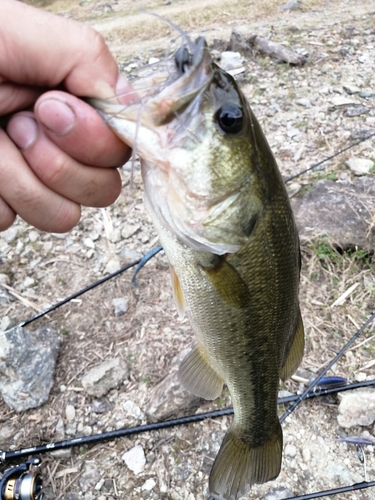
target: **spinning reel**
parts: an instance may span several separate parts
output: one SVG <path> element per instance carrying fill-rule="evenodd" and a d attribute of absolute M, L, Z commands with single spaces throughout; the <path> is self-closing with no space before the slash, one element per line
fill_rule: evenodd
<path fill-rule="evenodd" d="M 44 494 L 42 490 L 43 484 L 43 480 L 42 476 L 38 470 L 32 470 L 32 466 L 37 468 L 41 465 L 41 460 L 38 456 L 30 459 L 23 463 L 5 470 L 0 481 L 0 500 L 41 500 L 44 498 Z"/>

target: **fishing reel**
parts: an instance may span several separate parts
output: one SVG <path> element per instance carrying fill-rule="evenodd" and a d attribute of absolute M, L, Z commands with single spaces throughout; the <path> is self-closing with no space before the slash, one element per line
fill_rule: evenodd
<path fill-rule="evenodd" d="M 0 500 L 41 500 L 44 498 L 44 494 L 42 490 L 43 486 L 43 478 L 38 470 L 32 470 L 32 467 L 39 467 L 41 463 L 41 459 L 39 457 L 35 457 L 21 464 L 6 470 L 5 471 L 0 481 Z"/>

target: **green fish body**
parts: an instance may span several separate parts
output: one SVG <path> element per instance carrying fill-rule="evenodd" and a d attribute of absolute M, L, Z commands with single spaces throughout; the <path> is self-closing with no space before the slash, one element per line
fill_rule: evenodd
<path fill-rule="evenodd" d="M 303 354 L 304 338 L 298 298 L 300 266 L 299 240 L 287 193 L 275 160 L 259 124 L 233 78 L 213 63 L 204 40 L 200 37 L 196 42 L 186 41 L 164 69 L 165 77 L 158 80 L 154 73 L 154 92 L 125 107 L 100 101 L 92 102 L 120 137 L 136 149 L 140 157 L 145 188 L 145 201 L 170 264 L 174 297 L 180 314 L 186 313 L 196 336 L 196 341 L 179 369 L 180 380 L 188 390 L 200 397 L 213 400 L 220 395 L 224 382 L 228 387 L 234 405 L 234 420 L 224 439 L 211 471 L 209 485 L 211 495 L 217 500 L 235 500 L 245 494 L 252 485 L 276 478 L 280 471 L 282 454 L 282 433 L 277 414 L 278 379 L 287 379 L 298 367 Z"/>

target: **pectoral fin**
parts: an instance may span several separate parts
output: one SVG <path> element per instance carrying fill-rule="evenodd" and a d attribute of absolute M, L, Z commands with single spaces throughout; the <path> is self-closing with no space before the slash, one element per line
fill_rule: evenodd
<path fill-rule="evenodd" d="M 186 389 L 195 395 L 202 398 L 210 400 L 216 399 L 221 394 L 223 386 L 223 380 L 221 379 L 210 365 L 199 345 L 195 345 L 182 362 L 179 369 L 178 375 L 179 379 Z"/>
<path fill-rule="evenodd" d="M 185 314 L 185 302 L 184 298 L 179 279 L 172 266 L 170 264 L 170 269 L 172 284 L 172 291 L 174 300 L 179 314 L 181 318 L 183 318 Z"/>
<path fill-rule="evenodd" d="M 299 319 L 296 331 L 291 348 L 288 355 L 287 359 L 282 369 L 280 374 L 280 378 L 284 381 L 288 379 L 296 370 L 301 362 L 303 356 L 304 350 L 304 329 L 301 315 L 299 312 Z"/>
<path fill-rule="evenodd" d="M 225 303 L 236 309 L 241 309 L 247 307 L 250 299 L 250 294 L 247 286 L 238 271 L 223 257 L 217 260 L 217 263 L 212 267 L 201 266 L 217 292 Z"/>

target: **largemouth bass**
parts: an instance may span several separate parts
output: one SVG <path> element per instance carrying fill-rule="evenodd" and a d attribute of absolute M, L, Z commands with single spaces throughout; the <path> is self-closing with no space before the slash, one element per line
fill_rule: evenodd
<path fill-rule="evenodd" d="M 198 396 L 212 400 L 219 396 L 225 382 L 230 392 L 234 409 L 234 420 L 224 439 L 211 471 L 209 485 L 212 497 L 221 500 L 239 499 L 254 483 L 262 483 L 277 477 L 281 468 L 282 432 L 277 413 L 278 379 L 285 380 L 295 371 L 303 356 L 304 336 L 298 298 L 300 255 L 298 234 L 285 187 L 274 157 L 258 122 L 233 78 L 214 63 L 203 37 L 193 42 L 187 37 L 174 56 L 151 68 L 148 75 L 138 82 L 139 99 L 126 106 L 96 100 L 92 102 L 120 138 L 136 149 L 141 161 L 146 203 L 170 263 L 174 297 L 180 314 L 187 314 L 196 336 L 196 342 L 180 367 L 179 376 L 184 386 Z"/>

